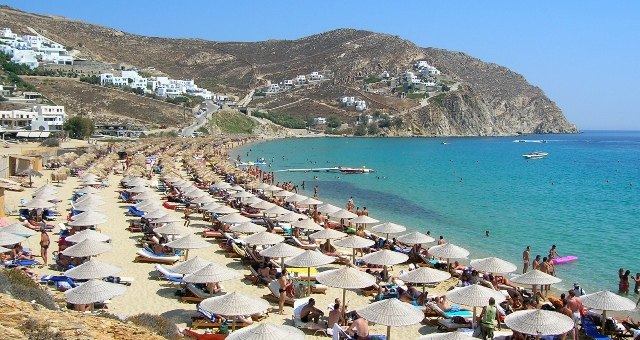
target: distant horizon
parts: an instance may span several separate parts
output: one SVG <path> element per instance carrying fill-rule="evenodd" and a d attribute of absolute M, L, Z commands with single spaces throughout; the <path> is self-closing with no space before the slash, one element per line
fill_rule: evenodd
<path fill-rule="evenodd" d="M 538 87 L 558 106 L 569 122 L 581 130 L 640 131 L 640 111 L 630 102 L 640 91 L 640 69 L 635 65 L 640 58 L 640 37 L 634 33 L 640 31 L 640 3 L 625 1 L 610 3 L 558 2 L 544 1 L 535 5 L 498 0 L 480 3 L 458 2 L 428 2 L 412 3 L 410 7 L 373 0 L 362 6 L 357 2 L 328 0 L 321 3 L 285 1 L 265 6 L 244 0 L 228 3 L 212 3 L 202 0 L 196 0 L 185 3 L 166 3 L 159 6 L 147 1 L 114 1 L 89 3 L 76 0 L 61 0 L 54 2 L 28 2 L 9 0 L 3 4 L 22 11 L 68 18 L 144 36 L 231 42 L 253 42 L 269 40 L 294 40 L 341 28 L 370 31 L 399 37 L 422 47 L 429 47 L 462 52 L 486 62 L 498 64 L 522 75 L 532 85 Z M 424 23 L 419 30 L 406 22 Z"/>

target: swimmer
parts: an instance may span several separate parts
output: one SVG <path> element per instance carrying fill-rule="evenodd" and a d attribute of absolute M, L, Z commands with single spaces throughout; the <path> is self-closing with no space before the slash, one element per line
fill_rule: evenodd
<path fill-rule="evenodd" d="M 485 236 L 488 237 L 490 236 L 489 233 L 488 229 L 486 232 L 485 230 Z"/>

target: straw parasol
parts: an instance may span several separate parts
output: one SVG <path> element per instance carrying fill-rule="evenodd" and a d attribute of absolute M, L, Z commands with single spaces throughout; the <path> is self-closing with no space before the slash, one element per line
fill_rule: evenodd
<path fill-rule="evenodd" d="M 348 235 L 344 233 L 333 229 L 327 228 L 317 232 L 310 235 L 309 236 L 314 239 L 338 239 L 343 238 L 347 236 Z"/>
<path fill-rule="evenodd" d="M 65 296 L 68 303 L 75 304 L 92 304 L 96 302 L 104 301 L 123 294 L 126 292 L 126 287 L 123 285 L 111 283 L 96 279 L 92 279 L 80 285 L 65 292 Z"/>
<path fill-rule="evenodd" d="M 318 205 L 324 203 L 321 201 L 310 197 L 296 203 L 299 205 L 306 206 Z"/>
<path fill-rule="evenodd" d="M 355 268 L 351 267 L 344 267 L 338 269 L 330 270 L 319 273 L 316 277 L 316 281 L 327 286 L 336 288 L 340 288 L 344 291 L 342 295 L 343 307 L 346 302 L 346 289 L 359 289 L 369 287 L 376 284 L 376 280 L 374 276 Z M 345 313 L 344 306 L 342 311 L 343 317 Z"/>
<path fill-rule="evenodd" d="M 307 250 L 302 253 L 284 262 L 286 266 L 301 268 L 308 268 L 307 278 L 308 290 L 308 295 L 312 294 L 311 293 L 311 289 L 310 268 L 325 265 L 331 263 L 335 261 L 335 257 L 328 256 L 320 252 L 312 250 Z"/>
<path fill-rule="evenodd" d="M 157 200 L 159 199 L 158 195 L 150 191 L 146 191 L 148 192 L 144 192 L 136 194 L 135 199 L 138 200 L 142 200 L 153 199 Z"/>
<path fill-rule="evenodd" d="M 96 231 L 91 229 L 86 229 L 73 235 L 66 237 L 65 241 L 76 243 L 83 241 L 86 239 L 90 239 L 95 241 L 104 242 L 109 241 L 111 238 L 107 235 Z"/>
<path fill-rule="evenodd" d="M 405 244 L 411 245 L 420 244 L 430 243 L 435 241 L 433 238 L 425 234 L 418 232 L 411 232 L 413 233 L 406 234 L 398 237 L 397 240 Z"/>
<path fill-rule="evenodd" d="M 95 194 L 99 192 L 99 190 L 93 187 L 89 186 L 86 186 L 81 189 L 76 191 L 76 193 L 81 194 L 85 194 L 83 195 L 90 194 Z"/>
<path fill-rule="evenodd" d="M 162 224 L 163 223 L 169 223 L 182 222 L 182 219 L 178 217 L 173 215 L 168 214 L 155 220 L 154 223 Z"/>
<path fill-rule="evenodd" d="M 223 181 L 219 181 L 214 184 L 214 188 L 215 187 L 219 189 L 227 189 L 231 188 L 231 185 L 228 183 Z"/>
<path fill-rule="evenodd" d="M 98 255 L 106 252 L 111 250 L 112 246 L 106 243 L 90 239 L 86 239 L 78 243 L 63 250 L 62 254 L 66 256 L 75 257 L 89 257 Z"/>
<path fill-rule="evenodd" d="M 286 197 L 284 201 L 286 202 L 297 203 L 305 200 L 309 197 L 303 195 L 297 194 L 296 192 L 296 194 Z"/>
<path fill-rule="evenodd" d="M 456 288 L 444 294 L 448 301 L 459 304 L 473 307 L 473 315 L 476 315 L 476 307 L 483 307 L 489 304 L 489 299 L 493 297 L 498 305 L 506 299 L 504 295 L 499 291 L 487 288 L 477 284 L 473 284 L 465 287 Z"/>
<path fill-rule="evenodd" d="M 121 268 L 108 264 L 103 263 L 96 260 L 92 258 L 88 261 L 74 268 L 68 270 L 64 272 L 64 275 L 70 278 L 78 280 L 100 279 L 114 275 L 121 271 Z"/>
<path fill-rule="evenodd" d="M 10 233 L 2 231 L 0 231 L 0 246 L 7 246 L 12 245 L 23 242 L 27 238 Z"/>
<path fill-rule="evenodd" d="M 188 259 L 188 251 L 191 249 L 197 249 L 209 247 L 211 244 L 207 242 L 201 238 L 197 237 L 193 234 L 191 234 L 176 240 L 166 243 L 165 246 L 175 249 L 182 249 L 186 250 L 185 259 Z"/>
<path fill-rule="evenodd" d="M 296 221 L 291 223 L 291 226 L 296 228 L 308 230 L 312 230 L 321 231 L 325 228 L 321 226 L 313 221 L 312 219 L 307 218 L 305 219 Z"/>
<path fill-rule="evenodd" d="M 251 222 L 251 219 L 247 217 L 240 214 L 240 213 L 236 212 L 225 216 L 219 217 L 218 220 L 219 221 L 224 223 L 235 224 L 243 223 L 247 222 Z"/>
<path fill-rule="evenodd" d="M 231 197 L 236 198 L 242 199 L 245 198 L 249 198 L 255 196 L 251 193 L 246 191 L 239 191 L 231 196 Z"/>
<path fill-rule="evenodd" d="M 463 248 L 456 245 L 450 243 L 446 243 L 446 244 L 434 246 L 428 249 L 428 253 L 436 257 L 443 258 L 447 258 L 447 270 L 449 267 L 450 259 L 463 258 L 467 257 L 469 255 L 469 251 Z"/>
<path fill-rule="evenodd" d="M 275 206 L 276 206 L 276 204 L 266 201 L 260 199 L 260 201 L 254 203 L 250 203 L 249 205 L 254 208 L 264 210 L 269 209 Z"/>
<path fill-rule="evenodd" d="M 635 310 L 636 304 L 631 300 L 625 297 L 620 296 L 609 291 L 605 290 L 590 294 L 581 296 L 580 299 L 585 307 L 586 307 L 603 311 L 603 328 L 605 327 L 606 315 L 606 311 L 616 311 Z"/>
<path fill-rule="evenodd" d="M 346 238 L 335 241 L 334 245 L 347 248 L 352 248 L 352 259 L 355 264 L 356 249 L 367 248 L 375 244 L 375 241 L 355 235 L 353 235 Z"/>
<path fill-rule="evenodd" d="M 71 222 L 67 223 L 71 226 L 90 226 L 104 223 L 108 220 L 105 215 L 95 211 L 90 210 L 71 217 Z"/>
<path fill-rule="evenodd" d="M 260 183 L 257 187 L 256 185 L 256 189 L 263 190 L 267 189 L 271 186 L 269 184 L 262 182 L 264 183 Z"/>
<path fill-rule="evenodd" d="M 481 259 L 471 260 L 470 264 L 474 269 L 485 272 L 500 274 L 509 273 L 514 271 L 517 269 L 516 265 L 504 260 L 494 257 L 490 257 Z"/>
<path fill-rule="evenodd" d="M 5 227 L 0 228 L 0 231 L 3 232 L 12 234 L 28 238 L 29 237 L 34 235 L 38 233 L 34 230 L 26 227 L 19 223 L 14 223 L 10 225 Z"/>
<path fill-rule="evenodd" d="M 197 256 L 193 258 L 178 264 L 172 267 L 171 270 L 176 273 L 185 274 L 191 274 L 196 272 L 202 269 L 212 263 L 202 258 Z"/>
<path fill-rule="evenodd" d="M 170 235 L 181 235 L 190 234 L 193 230 L 189 228 L 184 226 L 183 223 L 177 222 L 172 222 L 162 226 L 154 229 L 154 232 L 161 234 Z"/>
<path fill-rule="evenodd" d="M 225 205 L 222 205 L 214 209 L 209 210 L 210 212 L 218 214 L 229 214 L 238 212 L 238 210 Z"/>
<path fill-rule="evenodd" d="M 50 208 L 54 206 L 54 204 L 49 202 L 46 200 L 39 198 L 35 198 L 25 204 L 24 207 L 28 209 L 46 209 Z"/>
<path fill-rule="evenodd" d="M 281 191 L 274 192 L 273 195 L 275 197 L 286 197 L 294 195 L 294 193 L 286 190 L 279 190 Z"/>
<path fill-rule="evenodd" d="M 386 249 L 378 251 L 365 255 L 362 259 L 364 262 L 377 265 L 383 265 L 384 273 L 384 278 L 387 279 L 387 266 L 392 265 L 398 264 L 406 262 L 410 258 L 405 254 Z"/>
<path fill-rule="evenodd" d="M 331 204 L 325 204 L 319 207 L 318 207 L 317 211 L 326 215 L 328 215 L 336 212 L 342 210 L 342 209 L 338 207 Z"/>
<path fill-rule="evenodd" d="M 365 215 L 360 215 L 350 220 L 351 223 L 360 224 L 372 224 L 380 222 L 379 220 L 375 219 Z"/>
<path fill-rule="evenodd" d="M 277 217 L 276 220 L 282 222 L 289 222 L 287 223 L 295 222 L 299 221 L 301 219 L 303 220 L 308 219 L 308 216 L 301 214 L 296 213 L 292 211 L 288 213 Z"/>
<path fill-rule="evenodd" d="M 471 334 L 460 331 L 453 331 L 455 332 L 439 333 L 433 333 L 422 336 L 417 339 L 419 340 L 473 340 L 475 339 Z"/>
<path fill-rule="evenodd" d="M 558 283 L 562 281 L 562 280 L 556 277 L 543 272 L 537 269 L 534 269 L 524 274 L 517 276 L 511 280 L 511 282 L 520 284 L 531 285 L 532 287 L 534 299 L 538 302 L 537 289 L 537 285 L 549 285 Z"/>
<path fill-rule="evenodd" d="M 534 309 L 532 310 L 527 310 L 517 311 L 510 314 L 505 318 L 505 324 L 511 329 L 523 334 L 534 335 L 538 338 L 541 336 L 556 335 L 563 334 L 573 329 L 574 327 L 574 321 L 569 317 L 561 313 L 538 309 Z"/>
<path fill-rule="evenodd" d="M 78 200 L 75 200 L 74 204 L 83 204 L 87 203 L 98 204 L 104 204 L 104 200 L 99 196 L 95 194 L 86 194 L 76 199 Z"/>
<path fill-rule="evenodd" d="M 451 274 L 447 272 L 442 271 L 427 267 L 420 267 L 416 269 L 403 274 L 400 277 L 400 279 L 406 282 L 418 283 L 423 285 L 423 294 L 425 291 L 425 285 L 431 283 L 441 282 L 451 278 Z"/>
<path fill-rule="evenodd" d="M 261 256 L 266 257 L 277 258 L 281 258 L 281 268 L 284 268 L 284 262 L 285 258 L 289 257 L 293 257 L 302 254 L 305 250 L 293 246 L 283 242 L 276 244 L 273 246 L 263 250 L 259 252 Z"/>
<path fill-rule="evenodd" d="M 370 229 L 374 232 L 385 234 L 386 234 L 386 238 L 388 241 L 389 237 L 389 234 L 393 234 L 400 233 L 406 231 L 406 227 L 393 223 L 389 222 L 385 222 L 385 223 L 374 226 Z M 360 222 L 356 222 L 357 218 L 350 221 L 353 223 L 362 223 Z"/>
<path fill-rule="evenodd" d="M 255 196 L 251 197 L 250 197 L 243 200 L 243 203 L 246 204 L 250 205 L 253 204 L 263 201 L 265 201 Z"/>
<path fill-rule="evenodd" d="M 202 206 L 202 209 L 207 211 L 210 212 L 215 209 L 220 207 L 223 206 L 221 203 L 217 202 L 209 202 L 211 203 L 207 203 Z"/>
<path fill-rule="evenodd" d="M 147 192 L 151 191 L 151 189 L 147 187 L 141 186 L 135 186 L 126 190 L 131 193 L 140 193 Z"/>
<path fill-rule="evenodd" d="M 49 183 L 37 188 L 34 192 L 34 194 L 41 193 L 39 192 L 44 192 L 57 193 L 58 189 L 55 185 Z"/>
<path fill-rule="evenodd" d="M 28 176 L 29 178 L 29 187 L 31 188 L 33 184 L 32 177 L 33 176 L 41 177 L 44 175 L 43 174 L 33 169 L 29 168 L 29 169 L 24 170 L 17 174 L 20 176 Z"/>
<path fill-rule="evenodd" d="M 265 245 L 276 244 L 284 241 L 284 237 L 265 231 L 248 236 L 242 240 L 251 245 Z"/>
<path fill-rule="evenodd" d="M 254 340 L 274 340 L 278 339 L 297 340 L 305 340 L 305 333 L 295 327 L 284 325 L 277 325 L 266 323 L 262 323 L 255 326 L 248 327 L 234 332 L 227 336 L 226 340 L 245 340 L 249 339 Z"/>
<path fill-rule="evenodd" d="M 332 213 L 327 213 L 327 215 L 331 218 L 338 219 L 342 222 L 340 223 L 343 224 L 343 220 L 346 219 L 352 219 L 357 217 L 357 215 L 353 213 L 348 211 L 348 210 L 341 209 Z"/>
<path fill-rule="evenodd" d="M 167 216 L 167 211 L 161 208 L 146 212 L 143 216 L 144 218 L 149 219 L 157 219 L 165 216 L 166 214 Z"/>
<path fill-rule="evenodd" d="M 357 310 L 358 315 L 371 322 L 387 326 L 387 339 L 391 339 L 390 330 L 392 326 L 395 327 L 407 326 L 419 323 L 424 319 L 424 315 L 422 311 L 407 303 L 401 301 L 395 298 L 391 298 L 376 302 Z"/>
<path fill-rule="evenodd" d="M 231 227 L 230 230 L 234 232 L 247 233 L 257 233 L 262 232 L 267 230 L 265 228 L 250 221 L 248 221 Z"/>
<path fill-rule="evenodd" d="M 195 198 L 196 199 L 191 200 L 191 203 L 201 204 L 205 204 L 213 202 L 217 202 L 216 201 L 213 197 L 206 195 L 208 196 L 203 196 Z"/>
<path fill-rule="evenodd" d="M 270 215 L 283 215 L 288 213 L 291 211 L 277 205 L 263 211 L 263 214 Z"/>
<path fill-rule="evenodd" d="M 208 298 L 200 303 L 200 308 L 214 314 L 229 316 L 249 315 L 263 312 L 268 309 L 270 305 L 266 300 L 242 295 L 236 292 L 232 292 L 221 296 Z M 235 330 L 235 317 L 232 330 Z"/>
<path fill-rule="evenodd" d="M 229 269 L 213 263 L 209 263 L 204 267 L 192 273 L 184 276 L 183 281 L 191 283 L 210 283 L 227 281 L 237 279 L 243 275 L 241 273 L 235 270 Z M 211 295 L 213 295 L 213 291 L 211 291 Z"/>

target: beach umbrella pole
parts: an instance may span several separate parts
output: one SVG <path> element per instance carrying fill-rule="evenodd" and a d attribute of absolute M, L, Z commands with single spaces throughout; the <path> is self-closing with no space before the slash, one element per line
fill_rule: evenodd
<path fill-rule="evenodd" d="M 390 333 L 391 327 L 392 326 L 387 326 L 387 333 L 386 335 L 387 339 L 391 339 Z"/>
<path fill-rule="evenodd" d="M 312 289 L 311 288 L 310 271 L 310 267 L 307 267 L 308 271 L 307 273 L 308 275 L 307 274 L 308 290 L 308 294 L 310 297 Z"/>
<path fill-rule="evenodd" d="M 355 248 L 351 249 L 353 250 L 353 262 L 354 266 L 356 262 L 355 258 L 356 256 L 356 250 Z"/>
<path fill-rule="evenodd" d="M 605 327 L 607 318 L 606 314 L 606 310 L 603 310 L 603 314 L 602 329 L 604 335 L 605 329 Z"/>
<path fill-rule="evenodd" d="M 347 325 L 346 316 L 346 290 L 347 289 L 343 288 L 343 300 L 342 298 L 343 305 L 341 306 L 342 310 L 343 320 L 344 325 Z"/>

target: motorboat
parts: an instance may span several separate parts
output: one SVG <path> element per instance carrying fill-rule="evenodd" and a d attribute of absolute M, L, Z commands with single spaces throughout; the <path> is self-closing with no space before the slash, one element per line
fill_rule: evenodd
<path fill-rule="evenodd" d="M 521 155 L 526 159 L 540 159 L 544 158 L 548 156 L 548 153 L 539 151 L 537 151 L 526 154 Z"/>

